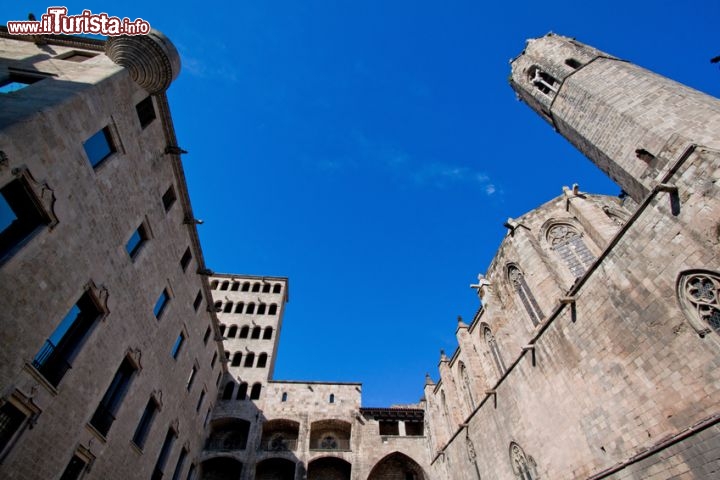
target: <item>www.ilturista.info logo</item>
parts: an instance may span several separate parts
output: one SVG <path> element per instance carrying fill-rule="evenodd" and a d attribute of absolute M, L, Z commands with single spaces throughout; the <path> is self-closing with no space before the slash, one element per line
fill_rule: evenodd
<path fill-rule="evenodd" d="M 122 18 L 107 15 L 106 13 L 94 14 L 89 10 L 85 10 L 79 15 L 67 15 L 67 7 L 49 7 L 46 14 L 41 15 L 39 22 L 31 15 L 29 21 L 7 21 L 8 33 L 12 35 L 70 34 L 95 34 L 108 36 L 131 35 L 143 35 L 150 33 L 150 23 L 140 18 L 132 21 L 126 17 Z"/>

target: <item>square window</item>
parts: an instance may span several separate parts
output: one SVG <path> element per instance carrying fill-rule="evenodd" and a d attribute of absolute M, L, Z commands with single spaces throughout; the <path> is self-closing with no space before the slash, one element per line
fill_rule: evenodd
<path fill-rule="evenodd" d="M 176 200 L 176 194 L 172 184 L 163 195 L 162 200 L 165 211 L 168 212 Z"/>
<path fill-rule="evenodd" d="M 79 352 L 92 329 L 103 313 L 97 306 L 90 293 L 86 291 L 61 321 L 33 359 L 32 364 L 53 386 L 57 387 L 63 377 L 72 366 L 73 361 Z"/>
<path fill-rule="evenodd" d="M 148 239 L 149 237 L 147 233 L 147 230 L 144 224 L 141 224 L 132 235 L 126 244 L 125 248 L 129 256 L 134 259 L 141 248 Z"/>
<path fill-rule="evenodd" d="M 98 55 L 97 53 L 84 51 L 73 51 L 58 57 L 55 57 L 59 59 L 72 62 L 79 63 L 83 62 Z"/>
<path fill-rule="evenodd" d="M 143 100 L 136 105 L 136 110 L 140 124 L 143 129 L 149 125 L 156 117 L 156 115 L 153 103 L 152 97 L 148 96 Z"/>
<path fill-rule="evenodd" d="M 194 301 L 193 306 L 195 311 L 197 312 L 201 304 L 203 299 L 202 293 L 203 292 L 199 291 Z"/>
<path fill-rule="evenodd" d="M 34 75 L 27 75 L 11 72 L 9 76 L 0 82 L 0 94 L 9 94 L 21 90 L 26 87 L 41 80 L 46 77 Z"/>
<path fill-rule="evenodd" d="M 171 352 L 171 356 L 176 360 L 178 356 L 182 346 L 185 340 L 185 335 L 182 331 L 178 336 L 172 348 Z"/>
<path fill-rule="evenodd" d="M 95 168 L 116 151 L 112 141 L 112 138 L 109 127 L 106 127 L 96 133 L 83 143 L 84 148 L 88 159 L 91 165 Z"/>
<path fill-rule="evenodd" d="M 49 224 L 50 220 L 40 207 L 34 194 L 22 179 L 15 179 L 0 189 L 0 263 L 7 258 L 33 234 L 39 227 Z"/>
<path fill-rule="evenodd" d="M 157 319 L 159 319 L 166 307 L 170 299 L 167 289 L 164 289 L 155 304 L 154 309 L 154 314 Z"/>
<path fill-rule="evenodd" d="M 180 264 L 183 271 L 187 271 L 186 270 L 189 264 L 192 259 L 192 255 L 189 246 L 184 253 L 180 261 Z"/>

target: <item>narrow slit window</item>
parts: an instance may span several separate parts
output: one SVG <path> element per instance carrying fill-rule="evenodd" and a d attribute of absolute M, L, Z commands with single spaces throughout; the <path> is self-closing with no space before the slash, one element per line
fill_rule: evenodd
<path fill-rule="evenodd" d="M 187 382 L 186 387 L 186 391 L 190 391 L 194 382 L 198 370 L 197 366 L 192 366 Z"/>
<path fill-rule="evenodd" d="M 136 105 L 136 111 L 140 124 L 143 129 L 147 127 L 151 123 L 155 120 L 156 116 L 153 101 L 151 96 L 148 96 Z"/>
<path fill-rule="evenodd" d="M 192 254 L 190 248 L 188 247 L 185 251 L 182 257 L 181 256 L 180 264 L 183 271 L 184 272 L 186 271 L 188 266 L 192 259 Z"/>
<path fill-rule="evenodd" d="M 176 339 L 171 350 L 171 354 L 172 358 L 177 359 L 178 356 L 183 345 L 185 341 L 185 335 L 182 331 Z"/>
<path fill-rule="evenodd" d="M 168 291 L 164 288 L 157 300 L 153 310 L 156 319 L 160 319 L 163 313 L 166 309 L 170 299 Z"/>
<path fill-rule="evenodd" d="M 202 303 L 203 298 L 202 293 L 202 291 L 198 291 L 198 292 L 194 301 L 193 304 L 194 311 L 196 311 L 197 312 L 199 308 Z"/>
<path fill-rule="evenodd" d="M 169 212 L 173 205 L 176 201 L 177 197 L 173 186 L 171 185 L 162 196 L 162 201 L 165 212 Z"/>
<path fill-rule="evenodd" d="M 9 449 L 21 430 L 27 418 L 27 415 L 10 402 L 5 402 L 0 408 L 0 458 Z"/>
<path fill-rule="evenodd" d="M 136 368 L 127 357 L 125 358 L 118 369 L 106 392 L 100 402 L 89 423 L 102 435 L 106 436 L 110 429 L 135 373 Z"/>
<path fill-rule="evenodd" d="M 206 394 L 206 392 L 203 388 L 203 390 L 201 390 L 198 401 L 196 405 L 196 412 L 199 412 L 201 408 L 202 404 Z"/>
<path fill-rule="evenodd" d="M 84 150 L 91 165 L 94 168 L 99 165 L 116 151 L 116 149 L 113 143 L 109 127 L 105 127 L 93 135 L 83 143 Z"/>
<path fill-rule="evenodd" d="M 203 341 L 204 344 L 208 344 L 207 343 L 210 337 L 212 330 L 210 326 L 208 326 L 204 334 Z"/>
<path fill-rule="evenodd" d="M 136 258 L 136 257 L 143 246 L 147 241 L 149 237 L 146 226 L 144 224 L 140 224 L 138 228 L 135 230 L 130 238 L 127 242 L 125 247 L 128 254 L 132 259 Z"/>
<path fill-rule="evenodd" d="M 164 474 L 164 469 L 171 451 L 174 443 L 177 437 L 177 433 L 171 428 L 169 428 L 159 454 L 150 480 L 161 480 Z"/>
<path fill-rule="evenodd" d="M 135 445 L 141 449 L 143 449 L 159 406 L 156 400 L 152 396 L 148 402 L 137 426 L 132 440 Z"/>

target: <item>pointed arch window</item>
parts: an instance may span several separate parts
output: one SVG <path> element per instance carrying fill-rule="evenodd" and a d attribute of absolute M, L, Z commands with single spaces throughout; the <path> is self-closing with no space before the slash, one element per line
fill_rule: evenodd
<path fill-rule="evenodd" d="M 517 295 L 520 299 L 524 307 L 531 319 L 534 325 L 538 325 L 543 317 L 543 314 L 539 306 L 525 280 L 524 275 L 518 267 L 514 265 L 510 265 L 508 268 L 508 277 Z"/>
<path fill-rule="evenodd" d="M 594 255 L 590 251 L 584 241 L 582 236 L 575 227 L 562 223 L 551 226 L 547 232 L 547 240 L 553 250 L 554 250 L 569 269 L 575 278 L 582 276 L 595 259 Z"/>
<path fill-rule="evenodd" d="M 483 335 L 489 351 L 493 359 L 494 364 L 499 376 L 501 376 L 505 373 L 506 369 L 505 365 L 502 358 L 495 338 L 491 330 L 488 326 L 485 326 L 483 330 Z"/>
<path fill-rule="evenodd" d="M 720 335 L 720 274 L 716 272 L 700 270 L 683 272 L 678 280 L 678 298 L 687 319 L 696 332 L 702 337 L 712 332 Z"/>
<path fill-rule="evenodd" d="M 459 362 L 459 370 L 463 388 L 469 408 L 472 410 L 475 408 L 475 402 L 472 394 L 472 390 L 469 377 L 466 366 L 463 362 Z"/>
<path fill-rule="evenodd" d="M 535 461 L 530 457 L 528 457 L 520 446 L 512 441 L 509 451 L 511 465 L 516 478 L 520 480 L 537 480 L 538 478 Z"/>

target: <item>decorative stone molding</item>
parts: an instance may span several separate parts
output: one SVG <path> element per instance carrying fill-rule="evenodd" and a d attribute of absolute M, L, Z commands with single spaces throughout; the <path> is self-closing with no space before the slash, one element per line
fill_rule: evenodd
<path fill-rule="evenodd" d="M 158 94 L 167 90 L 171 83 L 177 76 L 180 70 L 180 57 L 175 47 L 165 35 L 156 30 L 152 30 L 146 35 L 109 37 L 105 46 L 105 53 L 115 63 L 127 68 L 133 80 L 151 94 Z"/>
<path fill-rule="evenodd" d="M 49 221 L 46 225 L 51 231 L 59 222 L 54 210 L 54 205 L 56 199 L 53 190 L 49 187 L 47 183 L 41 183 L 35 180 L 27 168 L 23 166 L 12 170 L 13 176 L 23 181 L 30 190 L 38 203 L 38 205 Z"/>
<path fill-rule="evenodd" d="M 681 273 L 678 279 L 677 288 L 678 299 L 682 309 L 689 323 L 701 338 L 714 331 L 720 335 L 720 273 L 703 270 L 693 270 Z"/>
<path fill-rule="evenodd" d="M 107 301 L 109 297 L 109 293 L 107 289 L 104 285 L 96 286 L 93 280 L 89 280 L 85 286 L 85 290 L 89 292 L 93 297 L 95 301 L 97 307 L 104 312 L 103 318 L 106 318 L 109 311 Z"/>

